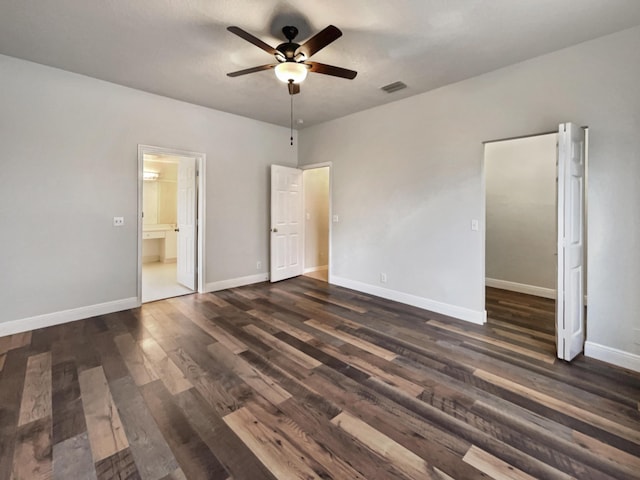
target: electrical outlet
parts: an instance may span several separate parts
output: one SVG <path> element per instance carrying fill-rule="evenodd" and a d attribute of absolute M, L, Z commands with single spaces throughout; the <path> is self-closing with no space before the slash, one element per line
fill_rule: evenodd
<path fill-rule="evenodd" d="M 113 226 L 123 226 L 124 224 L 124 217 L 113 217 Z"/>
<path fill-rule="evenodd" d="M 387 274 L 385 273 L 380 273 L 380 282 L 383 283 L 387 283 Z"/>
<path fill-rule="evenodd" d="M 257 270 L 261 270 L 262 268 L 262 263 L 259 259 L 256 263 L 256 268 Z"/>

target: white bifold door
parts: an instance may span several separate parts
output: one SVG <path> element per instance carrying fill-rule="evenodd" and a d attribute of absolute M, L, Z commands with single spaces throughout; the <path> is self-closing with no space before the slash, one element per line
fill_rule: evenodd
<path fill-rule="evenodd" d="M 302 170 L 283 166 L 271 165 L 271 227 L 270 258 L 270 281 L 274 282 L 301 275 L 303 271 L 302 251 L 303 247 L 303 207 L 302 184 Z"/>
<path fill-rule="evenodd" d="M 583 128 L 571 123 L 560 124 L 558 140 L 558 268 L 556 316 L 557 340 L 557 354 L 560 359 L 570 361 L 583 351 L 585 336 L 584 273 L 584 248 L 585 230 L 584 225 L 585 211 L 585 132 Z"/>
<path fill-rule="evenodd" d="M 196 262 L 197 220 L 197 191 L 196 158 L 180 157 L 178 165 L 177 206 L 177 282 L 192 290 L 196 290 Z"/>

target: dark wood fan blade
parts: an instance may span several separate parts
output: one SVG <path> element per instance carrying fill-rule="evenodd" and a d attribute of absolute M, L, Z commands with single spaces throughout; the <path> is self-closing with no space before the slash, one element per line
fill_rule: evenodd
<path fill-rule="evenodd" d="M 343 35 L 342 33 L 337 27 L 330 25 L 308 40 L 295 51 L 296 55 L 303 52 L 307 59 Z"/>
<path fill-rule="evenodd" d="M 266 64 L 268 65 L 264 65 L 246 69 L 229 73 L 227 73 L 227 76 L 231 77 L 235 77 L 248 74 L 257 72 L 270 69 L 273 68 L 279 64 Z"/>
<path fill-rule="evenodd" d="M 277 51 L 276 49 L 249 33 L 242 29 L 236 26 L 228 26 L 227 30 L 237 35 L 247 41 L 253 44 L 262 49 L 268 53 L 275 55 Z"/>
<path fill-rule="evenodd" d="M 310 71 L 312 72 L 330 75 L 342 78 L 350 79 L 354 79 L 358 73 L 356 71 L 350 70 L 343 68 L 324 64 L 316 62 L 308 61 L 310 62 L 304 62 L 305 64 L 310 66 Z"/>
<path fill-rule="evenodd" d="M 288 85 L 289 94 L 292 95 L 299 94 L 300 92 L 300 85 L 292 82 L 289 82 Z"/>

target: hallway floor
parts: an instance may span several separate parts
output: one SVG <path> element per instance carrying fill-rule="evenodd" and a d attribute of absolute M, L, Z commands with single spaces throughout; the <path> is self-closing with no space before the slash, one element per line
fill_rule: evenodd
<path fill-rule="evenodd" d="M 177 263 L 167 263 L 155 262 L 151 263 L 143 264 L 142 281 L 142 302 L 144 303 L 172 297 L 193 293 L 193 291 L 177 283 L 176 276 Z"/>

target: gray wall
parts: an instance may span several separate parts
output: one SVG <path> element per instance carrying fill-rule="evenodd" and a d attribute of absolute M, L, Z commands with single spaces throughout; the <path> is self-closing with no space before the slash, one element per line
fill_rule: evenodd
<path fill-rule="evenodd" d="M 485 146 L 484 165 L 486 192 L 486 279 L 508 282 L 499 287 L 510 289 L 509 282 L 523 285 L 555 291 L 557 264 L 556 249 L 557 241 L 556 170 L 556 150 L 557 134 L 545 135 L 490 143 Z M 523 293 L 535 293 L 536 288 Z"/>
<path fill-rule="evenodd" d="M 288 129 L 177 101 L 0 55 L 0 140 L 2 160 L 0 168 L 0 283 L 0 322 L 19 319 L 135 297 L 137 285 L 137 204 L 138 175 L 137 144 L 145 144 L 207 153 L 206 283 L 258 274 L 255 261 L 261 260 L 265 274 L 268 267 L 268 213 L 269 164 L 297 164 L 297 147 L 290 147 Z M 125 216 L 125 226 L 117 229 L 112 226 L 112 216 Z"/>
<path fill-rule="evenodd" d="M 387 289 L 480 312 L 484 309 L 484 256 L 483 225 L 478 233 L 470 229 L 470 220 L 483 218 L 482 167 L 483 141 L 556 130 L 560 122 L 568 121 L 589 126 L 588 282 L 589 286 L 588 341 L 602 353 L 640 353 L 639 347 L 633 343 L 632 329 L 639 327 L 640 295 L 640 223 L 636 212 L 640 201 L 640 52 L 640 28 L 635 28 L 563 50 L 449 86 L 303 130 L 300 134 L 300 162 L 306 163 L 333 161 L 333 214 L 340 214 L 340 224 L 334 224 L 331 269 L 336 277 L 379 287 L 379 271 L 388 272 Z"/>

